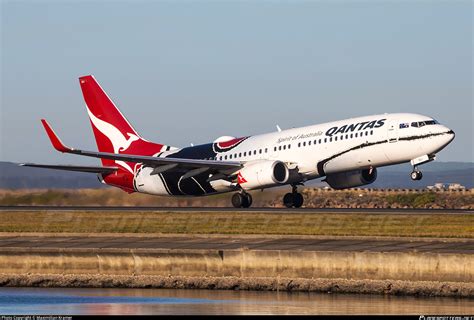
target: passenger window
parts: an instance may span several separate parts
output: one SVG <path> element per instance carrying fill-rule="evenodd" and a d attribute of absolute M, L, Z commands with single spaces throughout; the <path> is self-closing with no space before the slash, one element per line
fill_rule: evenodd
<path fill-rule="evenodd" d="M 348 135 L 346 134 L 345 138 L 348 139 Z"/>
<path fill-rule="evenodd" d="M 248 152 L 244 152 L 244 157 L 246 157 L 247 153 Z"/>
<path fill-rule="evenodd" d="M 227 160 L 227 155 L 225 155 L 224 159 Z"/>
<path fill-rule="evenodd" d="M 268 148 L 265 148 L 265 153 L 269 152 L 268 151 Z"/>
<path fill-rule="evenodd" d="M 291 144 L 289 144 L 288 147 L 289 150 L 291 148 Z"/>
<path fill-rule="evenodd" d="M 284 145 L 283 148 L 283 150 L 286 150 L 286 145 Z"/>
<path fill-rule="evenodd" d="M 328 142 L 327 141 L 327 138 L 324 138 L 324 143 Z"/>
<path fill-rule="evenodd" d="M 243 156 L 242 155 L 242 153 L 239 153 L 239 157 Z"/>
<path fill-rule="evenodd" d="M 300 141 L 298 144 L 298 147 L 302 146 L 301 145 Z"/>
<path fill-rule="evenodd" d="M 329 140 L 329 142 L 332 142 L 332 136 Z"/>
<path fill-rule="evenodd" d="M 355 133 L 355 137 L 357 138 L 358 137 L 358 133 Z"/>
<path fill-rule="evenodd" d="M 371 129 L 370 134 L 373 135 L 373 130 L 372 131 Z"/>
<path fill-rule="evenodd" d="M 351 138 L 353 138 L 353 134 L 351 132 L 350 137 Z"/>
<path fill-rule="evenodd" d="M 262 154 L 262 149 L 259 149 L 259 154 Z"/>
<path fill-rule="evenodd" d="M 310 146 L 311 145 L 311 141 L 312 140 L 308 141 L 308 145 Z"/>
<path fill-rule="evenodd" d="M 320 139 L 319 139 L 319 143 L 320 145 L 322 140 Z"/>
<path fill-rule="evenodd" d="M 303 144 L 304 148 L 306 146 L 306 142 L 304 140 Z"/>
<path fill-rule="evenodd" d="M 335 138 L 335 141 L 339 140 L 338 139 L 337 135 Z"/>

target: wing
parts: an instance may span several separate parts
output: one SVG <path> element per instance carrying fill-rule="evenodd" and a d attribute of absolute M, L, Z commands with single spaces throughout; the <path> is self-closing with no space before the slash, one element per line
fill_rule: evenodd
<path fill-rule="evenodd" d="M 215 172 L 230 173 L 234 172 L 243 166 L 242 162 L 237 162 L 210 160 L 189 159 L 177 158 L 161 158 L 149 156 L 145 156 L 126 154 L 122 154 L 88 151 L 71 148 L 63 144 L 46 120 L 42 119 L 42 123 L 49 137 L 54 148 L 59 151 L 65 153 L 77 154 L 78 155 L 105 159 L 118 160 L 137 163 L 142 163 L 150 166 L 157 167 L 168 165 L 168 168 L 174 168 L 178 167 L 188 169 L 206 169 Z"/>
<path fill-rule="evenodd" d="M 51 169 L 71 171 L 73 171 L 95 173 L 109 174 L 114 172 L 119 169 L 117 168 L 119 167 L 110 167 L 88 166 L 83 166 L 61 165 L 49 165 L 29 163 L 22 163 L 24 164 L 19 164 L 20 166 L 33 167 Z"/>

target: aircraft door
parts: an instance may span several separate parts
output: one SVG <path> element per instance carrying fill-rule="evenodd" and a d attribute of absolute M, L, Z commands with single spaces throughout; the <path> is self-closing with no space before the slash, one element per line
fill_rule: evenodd
<path fill-rule="evenodd" d="M 389 122 L 389 125 L 387 131 L 387 141 L 390 143 L 397 142 L 399 138 L 398 129 L 399 129 L 398 124 L 398 120 L 393 120 Z"/>

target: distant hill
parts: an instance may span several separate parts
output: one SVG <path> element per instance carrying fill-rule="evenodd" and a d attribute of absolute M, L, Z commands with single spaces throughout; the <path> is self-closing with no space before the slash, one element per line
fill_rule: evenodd
<path fill-rule="evenodd" d="M 43 188 L 73 189 L 84 188 L 102 188 L 105 186 L 99 182 L 96 174 L 64 171 L 59 170 L 43 169 L 27 167 L 21 167 L 14 163 L 8 162 L 0 162 L 0 188 L 5 189 Z"/>
<path fill-rule="evenodd" d="M 429 185 L 433 185 L 438 182 L 446 184 L 453 183 L 459 183 L 467 188 L 474 188 L 474 163 L 456 162 L 437 162 L 435 161 L 419 167 L 423 174 L 422 180 L 418 181 L 413 181 L 410 179 L 410 175 L 412 168 L 410 164 L 404 164 L 395 166 L 380 168 L 378 170 L 378 179 L 369 187 L 384 188 L 423 188 Z"/>
<path fill-rule="evenodd" d="M 378 169 L 378 176 L 377 181 L 367 187 L 386 188 L 423 188 L 438 182 L 445 183 L 459 183 L 469 188 L 474 188 L 474 163 L 466 162 L 435 162 L 437 161 L 420 166 L 423 173 L 423 179 L 420 181 L 412 181 L 409 175 L 411 171 L 411 165 L 405 164 Z M 66 189 L 89 188 L 103 188 L 105 186 L 99 182 L 95 174 L 72 172 L 24 167 L 20 167 L 16 164 L 8 162 L 0 162 L 0 188 L 4 189 L 47 188 L 51 189 L 56 188 Z M 314 182 L 306 184 L 310 186 L 321 185 L 327 185 L 317 180 Z"/>

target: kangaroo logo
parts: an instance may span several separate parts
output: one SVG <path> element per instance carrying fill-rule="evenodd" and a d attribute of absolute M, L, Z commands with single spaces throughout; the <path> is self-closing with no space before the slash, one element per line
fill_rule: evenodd
<path fill-rule="evenodd" d="M 127 133 L 128 139 L 122 134 L 122 132 L 112 125 L 98 118 L 91 112 L 87 106 L 86 107 L 87 111 L 90 118 L 96 129 L 106 136 L 110 141 L 113 147 L 114 153 L 122 152 L 128 149 L 133 142 L 139 140 L 138 136 L 132 133 Z M 114 162 L 124 167 L 133 174 L 133 171 L 128 164 L 122 161 L 117 161 Z"/>
<path fill-rule="evenodd" d="M 239 172 L 237 177 L 238 179 L 238 184 L 240 185 L 244 183 L 249 182 L 242 176 L 241 172 Z"/>

